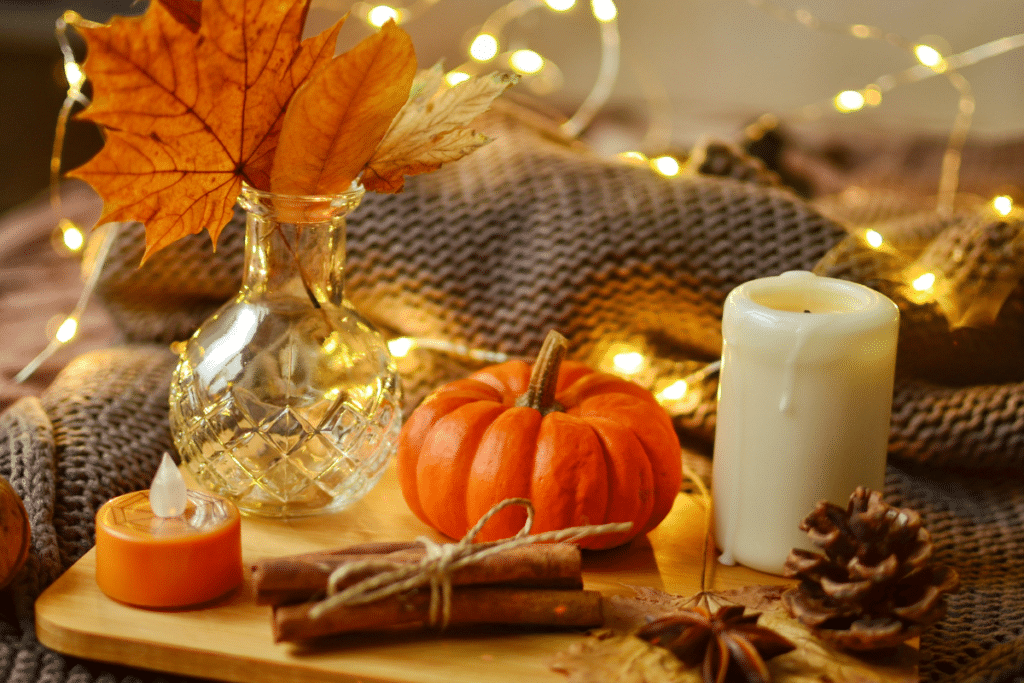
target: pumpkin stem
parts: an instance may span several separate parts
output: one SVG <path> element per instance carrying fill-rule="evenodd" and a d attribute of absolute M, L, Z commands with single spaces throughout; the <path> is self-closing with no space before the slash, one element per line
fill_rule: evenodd
<path fill-rule="evenodd" d="M 560 365 L 568 349 L 568 339 L 555 330 L 550 330 L 544 341 L 533 366 L 528 389 L 519 399 L 515 405 L 530 407 L 540 411 L 542 415 L 563 409 L 555 401 L 555 395 Z"/>

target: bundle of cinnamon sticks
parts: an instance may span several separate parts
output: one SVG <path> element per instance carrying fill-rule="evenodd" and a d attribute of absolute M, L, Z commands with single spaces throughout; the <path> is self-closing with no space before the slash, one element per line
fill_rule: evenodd
<path fill-rule="evenodd" d="M 326 552 L 263 560 L 252 568 L 257 603 L 272 605 L 275 641 L 302 641 L 334 634 L 430 623 L 431 588 L 427 587 L 403 592 L 364 604 L 335 605 L 324 602 L 331 573 L 353 562 L 365 567 L 367 559 L 379 559 L 402 565 L 418 565 L 427 551 L 420 542 L 366 543 Z M 451 587 L 446 612 L 447 624 L 520 624 L 575 627 L 593 627 L 603 624 L 601 593 L 582 589 L 580 548 L 568 543 L 528 545 L 504 549 L 447 573 Z M 379 569 L 365 568 L 344 577 L 335 587 L 337 591 L 373 576 Z"/>

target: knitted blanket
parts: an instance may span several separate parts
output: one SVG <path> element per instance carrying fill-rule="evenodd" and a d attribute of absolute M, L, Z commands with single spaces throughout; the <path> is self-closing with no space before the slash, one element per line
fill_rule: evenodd
<path fill-rule="evenodd" d="M 850 216 L 850 203 L 816 205 L 781 184 L 759 164 L 725 149 L 694 156 L 695 172 L 673 179 L 595 156 L 505 120 L 494 122 L 497 141 L 458 163 L 412 181 L 401 196 L 368 196 L 349 221 L 349 292 L 358 309 L 390 333 L 434 338 L 519 356 L 534 354 L 547 330 L 555 327 L 571 338 L 575 356 L 598 363 L 613 343 L 641 344 L 654 361 L 711 361 L 719 354 L 721 308 L 726 294 L 741 282 L 790 269 L 812 269 L 865 281 L 894 296 L 904 313 L 886 499 L 919 510 L 935 540 L 937 560 L 957 567 L 964 583 L 945 620 L 921 638 L 923 680 L 1012 680 L 1024 672 L 1024 561 L 1024 488 L 1019 480 L 1024 450 L 1024 342 L 1020 285 L 1007 294 L 996 318 L 984 327 L 951 328 L 938 304 L 905 299 L 891 268 L 839 256 L 863 219 Z M 167 386 L 173 361 L 165 342 L 183 338 L 237 289 L 241 269 L 242 225 L 237 215 L 212 254 L 204 236 L 180 241 L 136 270 L 143 246 L 139 226 L 122 226 L 101 293 L 132 344 L 84 355 L 66 369 L 40 399 L 23 399 L 0 417 L 0 473 L 11 480 L 32 516 L 33 546 L 29 567 L 13 586 L 14 606 L 0 632 L 0 681 L 107 681 L 144 674 L 66 659 L 39 646 L 32 636 L 31 599 L 92 545 L 92 516 L 105 499 L 148 485 L 162 451 L 173 449 L 167 429 Z M 434 385 L 466 371 L 471 360 L 428 354 L 405 380 L 408 409 Z M 703 402 L 676 416 L 680 430 L 707 439 L 714 431 L 712 390 Z M 969 205 L 951 227 L 989 234 L 969 219 L 982 209 Z M 878 213 L 907 222 L 913 214 L 903 205 L 898 209 L 862 208 L 860 217 Z M 892 235 L 937 234 L 951 225 L 915 225 Z"/>

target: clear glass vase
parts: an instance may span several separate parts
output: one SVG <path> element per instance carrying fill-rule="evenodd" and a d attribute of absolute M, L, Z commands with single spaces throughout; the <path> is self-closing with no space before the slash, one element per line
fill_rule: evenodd
<path fill-rule="evenodd" d="M 263 516 L 302 516 L 338 510 L 358 500 L 377 482 L 396 447 L 401 420 L 399 380 L 394 362 L 381 335 L 356 312 L 345 296 L 345 216 L 361 202 L 362 187 L 334 196 L 314 197 L 278 195 L 244 186 L 238 203 L 247 211 L 244 279 L 238 295 L 207 320 L 184 346 L 171 383 L 170 414 L 172 433 L 183 462 L 201 485 L 234 501 L 243 512 Z"/>

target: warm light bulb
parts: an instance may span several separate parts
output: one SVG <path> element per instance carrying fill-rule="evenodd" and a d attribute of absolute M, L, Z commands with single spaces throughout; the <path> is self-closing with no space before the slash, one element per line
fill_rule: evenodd
<path fill-rule="evenodd" d="M 623 160 L 632 163 L 645 163 L 649 160 L 642 152 L 636 151 L 626 151 L 618 154 L 618 157 Z"/>
<path fill-rule="evenodd" d="M 928 45 L 920 44 L 914 47 L 913 52 L 920 63 L 926 66 L 934 68 L 939 66 L 943 61 L 942 55 L 934 48 Z"/>
<path fill-rule="evenodd" d="M 368 13 L 367 20 L 372 26 L 379 27 L 384 25 L 387 21 L 392 20 L 398 21 L 398 12 L 392 7 L 385 5 L 374 6 Z"/>
<path fill-rule="evenodd" d="M 414 340 L 407 337 L 400 337 L 388 341 L 388 348 L 393 357 L 398 358 L 402 358 L 408 355 L 414 346 Z"/>
<path fill-rule="evenodd" d="M 680 167 L 677 160 L 670 156 L 661 156 L 651 160 L 651 164 L 657 172 L 667 177 L 675 176 L 679 173 Z"/>
<path fill-rule="evenodd" d="M 1013 203 L 1012 198 L 1006 195 L 1002 195 L 995 197 L 992 201 L 992 205 L 995 211 L 1001 215 L 1004 216 L 1008 215 L 1011 211 L 1013 207 Z"/>
<path fill-rule="evenodd" d="M 688 390 L 688 383 L 684 380 L 680 379 L 669 385 L 660 391 L 656 396 L 658 400 L 665 401 L 677 401 L 683 398 L 686 394 Z"/>
<path fill-rule="evenodd" d="M 873 84 L 866 87 L 863 92 L 865 102 L 868 106 L 875 107 L 881 103 L 882 97 L 881 89 L 876 85 Z"/>
<path fill-rule="evenodd" d="M 883 243 L 883 238 L 881 234 L 871 228 L 865 231 L 865 240 L 871 248 L 877 249 L 881 247 Z"/>
<path fill-rule="evenodd" d="M 922 292 L 931 289 L 935 282 L 936 277 L 933 273 L 927 272 L 915 279 L 912 283 L 914 289 Z"/>
<path fill-rule="evenodd" d="M 509 65 L 516 71 L 522 74 L 534 74 L 540 71 L 544 65 L 544 61 L 543 57 L 533 50 L 525 49 L 521 49 L 512 53 L 509 58 Z"/>
<path fill-rule="evenodd" d="M 576 0 L 545 0 L 548 7 L 554 11 L 563 12 L 573 8 L 575 5 Z"/>
<path fill-rule="evenodd" d="M 637 351 L 619 353 L 613 356 L 612 362 L 615 369 L 625 374 L 636 374 L 644 367 L 644 356 Z"/>
<path fill-rule="evenodd" d="M 468 52 L 472 58 L 478 61 L 485 62 L 494 58 L 498 52 L 498 41 L 493 35 L 487 34 L 479 34 L 473 41 Z"/>
<path fill-rule="evenodd" d="M 85 75 L 78 63 L 71 61 L 67 61 L 64 65 L 65 74 L 69 88 L 76 90 L 80 90 L 85 81 Z"/>
<path fill-rule="evenodd" d="M 446 83 L 451 87 L 452 87 L 468 80 L 471 78 L 469 74 L 459 71 L 452 71 L 446 74 L 445 79 Z"/>
<path fill-rule="evenodd" d="M 834 105 L 837 110 L 844 113 L 860 110 L 865 105 L 865 98 L 859 91 L 848 90 L 840 93 L 834 98 Z"/>
<path fill-rule="evenodd" d="M 594 16 L 599 22 L 609 22 L 614 20 L 617 16 L 617 9 L 613 0 L 591 0 L 591 9 Z"/>
<path fill-rule="evenodd" d="M 872 34 L 872 30 L 870 26 L 861 24 L 858 24 L 850 26 L 850 33 L 855 37 L 863 39 L 869 38 Z"/>
<path fill-rule="evenodd" d="M 78 326 L 78 321 L 73 317 L 68 317 L 59 327 L 56 332 L 55 337 L 56 340 L 61 343 L 66 343 L 73 339 L 77 332 Z"/>
<path fill-rule="evenodd" d="M 80 229 L 73 225 L 70 225 L 64 229 L 62 235 L 65 246 L 72 251 L 79 251 L 84 245 L 85 239 L 83 234 Z"/>

